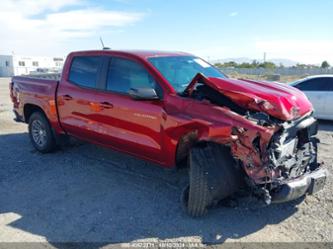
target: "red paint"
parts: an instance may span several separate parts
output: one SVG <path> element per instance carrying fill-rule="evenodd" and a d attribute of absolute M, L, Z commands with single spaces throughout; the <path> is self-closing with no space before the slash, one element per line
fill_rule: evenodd
<path fill-rule="evenodd" d="M 265 112 L 281 120 L 287 121 L 295 119 L 300 117 L 312 110 L 312 105 L 308 100 L 304 93 L 293 87 L 286 84 L 272 83 L 249 80 L 244 79 L 240 80 L 232 79 L 206 78 L 202 76 L 198 75 L 191 83 L 188 87 L 189 92 L 193 91 L 193 86 L 200 80 L 205 82 L 208 85 L 232 99 L 240 106 L 253 110 Z M 268 102 L 271 107 L 270 109 L 265 109 L 263 103 Z"/>
<path fill-rule="evenodd" d="M 66 61 L 60 82 L 22 77 L 14 77 L 11 87 L 11 95 L 14 105 L 14 109 L 19 115 L 24 116 L 24 106 L 29 103 L 40 107 L 45 113 L 56 133 L 66 133 L 94 143 L 109 147 L 158 163 L 166 167 L 174 167 L 176 160 L 177 145 L 181 137 L 196 130 L 198 141 L 213 141 L 229 145 L 234 156 L 242 161 L 246 172 L 255 182 L 260 183 L 267 174 L 265 150 L 277 127 L 263 127 L 228 109 L 211 104 L 207 102 L 179 96 L 167 81 L 146 59 L 153 56 L 167 56 L 188 55 L 184 53 L 175 53 L 128 51 L 87 51 L 70 53 Z M 160 85 L 163 90 L 164 100 L 148 101 L 142 101 L 134 100 L 128 96 L 100 90 L 84 89 L 67 81 L 72 58 L 78 55 L 85 55 L 118 56 L 134 60 L 142 64 L 150 73 Z M 208 85 L 232 99 L 241 106 L 254 110 L 262 111 L 282 120 L 291 120 L 310 112 L 312 107 L 305 95 L 296 89 L 285 85 L 245 80 L 240 80 L 209 78 L 199 76 L 192 81 L 188 88 L 190 93 L 197 80 L 204 80 Z M 261 154 L 253 148 L 252 141 L 260 135 Z M 232 135 L 232 127 L 247 129 L 247 131 Z M 270 172 L 270 177 L 275 177 L 280 172 Z"/>

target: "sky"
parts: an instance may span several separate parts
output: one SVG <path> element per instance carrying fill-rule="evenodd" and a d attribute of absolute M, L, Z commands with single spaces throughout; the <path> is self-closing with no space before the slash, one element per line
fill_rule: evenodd
<path fill-rule="evenodd" d="M 98 1 L 83 0 L 0 0 L 0 54 L 11 54 L 47 56 L 65 56 L 71 51 L 102 48 L 98 37 L 102 37 L 105 44 L 113 49 L 142 49 L 169 50 L 190 52 L 209 60 L 245 57 L 256 59 L 262 59 L 265 51 L 268 59 L 279 58 L 290 59 L 301 63 L 316 64 L 326 60 L 333 64 L 333 21 L 332 14 L 333 4 L 332 0 L 229 0 L 105 0 Z"/>

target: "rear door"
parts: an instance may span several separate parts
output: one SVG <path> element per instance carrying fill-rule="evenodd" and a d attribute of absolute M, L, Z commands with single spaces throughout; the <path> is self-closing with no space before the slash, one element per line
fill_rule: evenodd
<path fill-rule="evenodd" d="M 312 104 L 314 108 L 315 114 L 316 117 L 320 118 L 324 118 L 326 111 L 326 106 L 328 94 L 328 85 L 327 78 L 322 77 L 320 78 L 315 78 L 307 80 L 296 85 L 295 87 L 303 91 L 306 95 Z"/>
<path fill-rule="evenodd" d="M 58 89 L 57 98 L 59 116 L 61 125 L 66 132 L 77 137 L 94 142 L 95 140 L 95 135 L 100 131 L 101 108 L 99 95 L 102 90 L 103 86 L 101 79 L 103 68 L 106 58 L 101 56 L 77 56 L 72 59 L 71 66 L 68 73 L 68 77 L 63 77 Z"/>

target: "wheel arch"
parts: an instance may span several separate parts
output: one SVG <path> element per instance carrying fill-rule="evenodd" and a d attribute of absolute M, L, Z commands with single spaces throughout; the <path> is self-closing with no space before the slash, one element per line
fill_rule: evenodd
<path fill-rule="evenodd" d="M 192 130 L 182 135 L 178 141 L 176 148 L 176 156 L 175 154 L 176 167 L 179 168 L 186 166 L 186 163 L 184 163 L 188 156 L 191 148 L 197 143 L 199 138 L 197 130 Z"/>
<path fill-rule="evenodd" d="M 24 107 L 23 111 L 24 119 L 25 123 L 28 123 L 31 116 L 34 112 L 38 112 L 42 113 L 49 123 L 49 120 L 46 114 L 43 109 L 39 106 L 35 104 L 25 104 Z"/>
<path fill-rule="evenodd" d="M 221 145 L 228 147 L 227 144 L 228 140 L 223 137 L 222 135 L 222 139 L 219 139 L 219 137 L 206 137 L 207 133 L 203 132 L 203 131 L 198 129 L 194 129 L 194 130 L 189 131 L 182 135 L 178 141 L 176 148 L 176 153 L 175 157 L 176 167 L 182 167 L 185 165 L 184 162 L 187 158 L 190 152 L 191 148 L 195 147 L 196 146 L 204 146 L 210 143 L 213 143 Z"/>

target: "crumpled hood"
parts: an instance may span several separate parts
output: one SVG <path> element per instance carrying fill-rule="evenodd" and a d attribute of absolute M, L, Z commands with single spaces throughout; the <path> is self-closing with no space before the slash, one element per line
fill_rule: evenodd
<path fill-rule="evenodd" d="M 206 78 L 206 84 L 228 97 L 240 106 L 252 110 L 261 111 L 284 121 L 291 120 L 298 118 L 309 112 L 313 109 L 311 104 L 303 92 L 286 84 L 265 82 L 249 80 L 243 80 L 214 78 Z"/>

